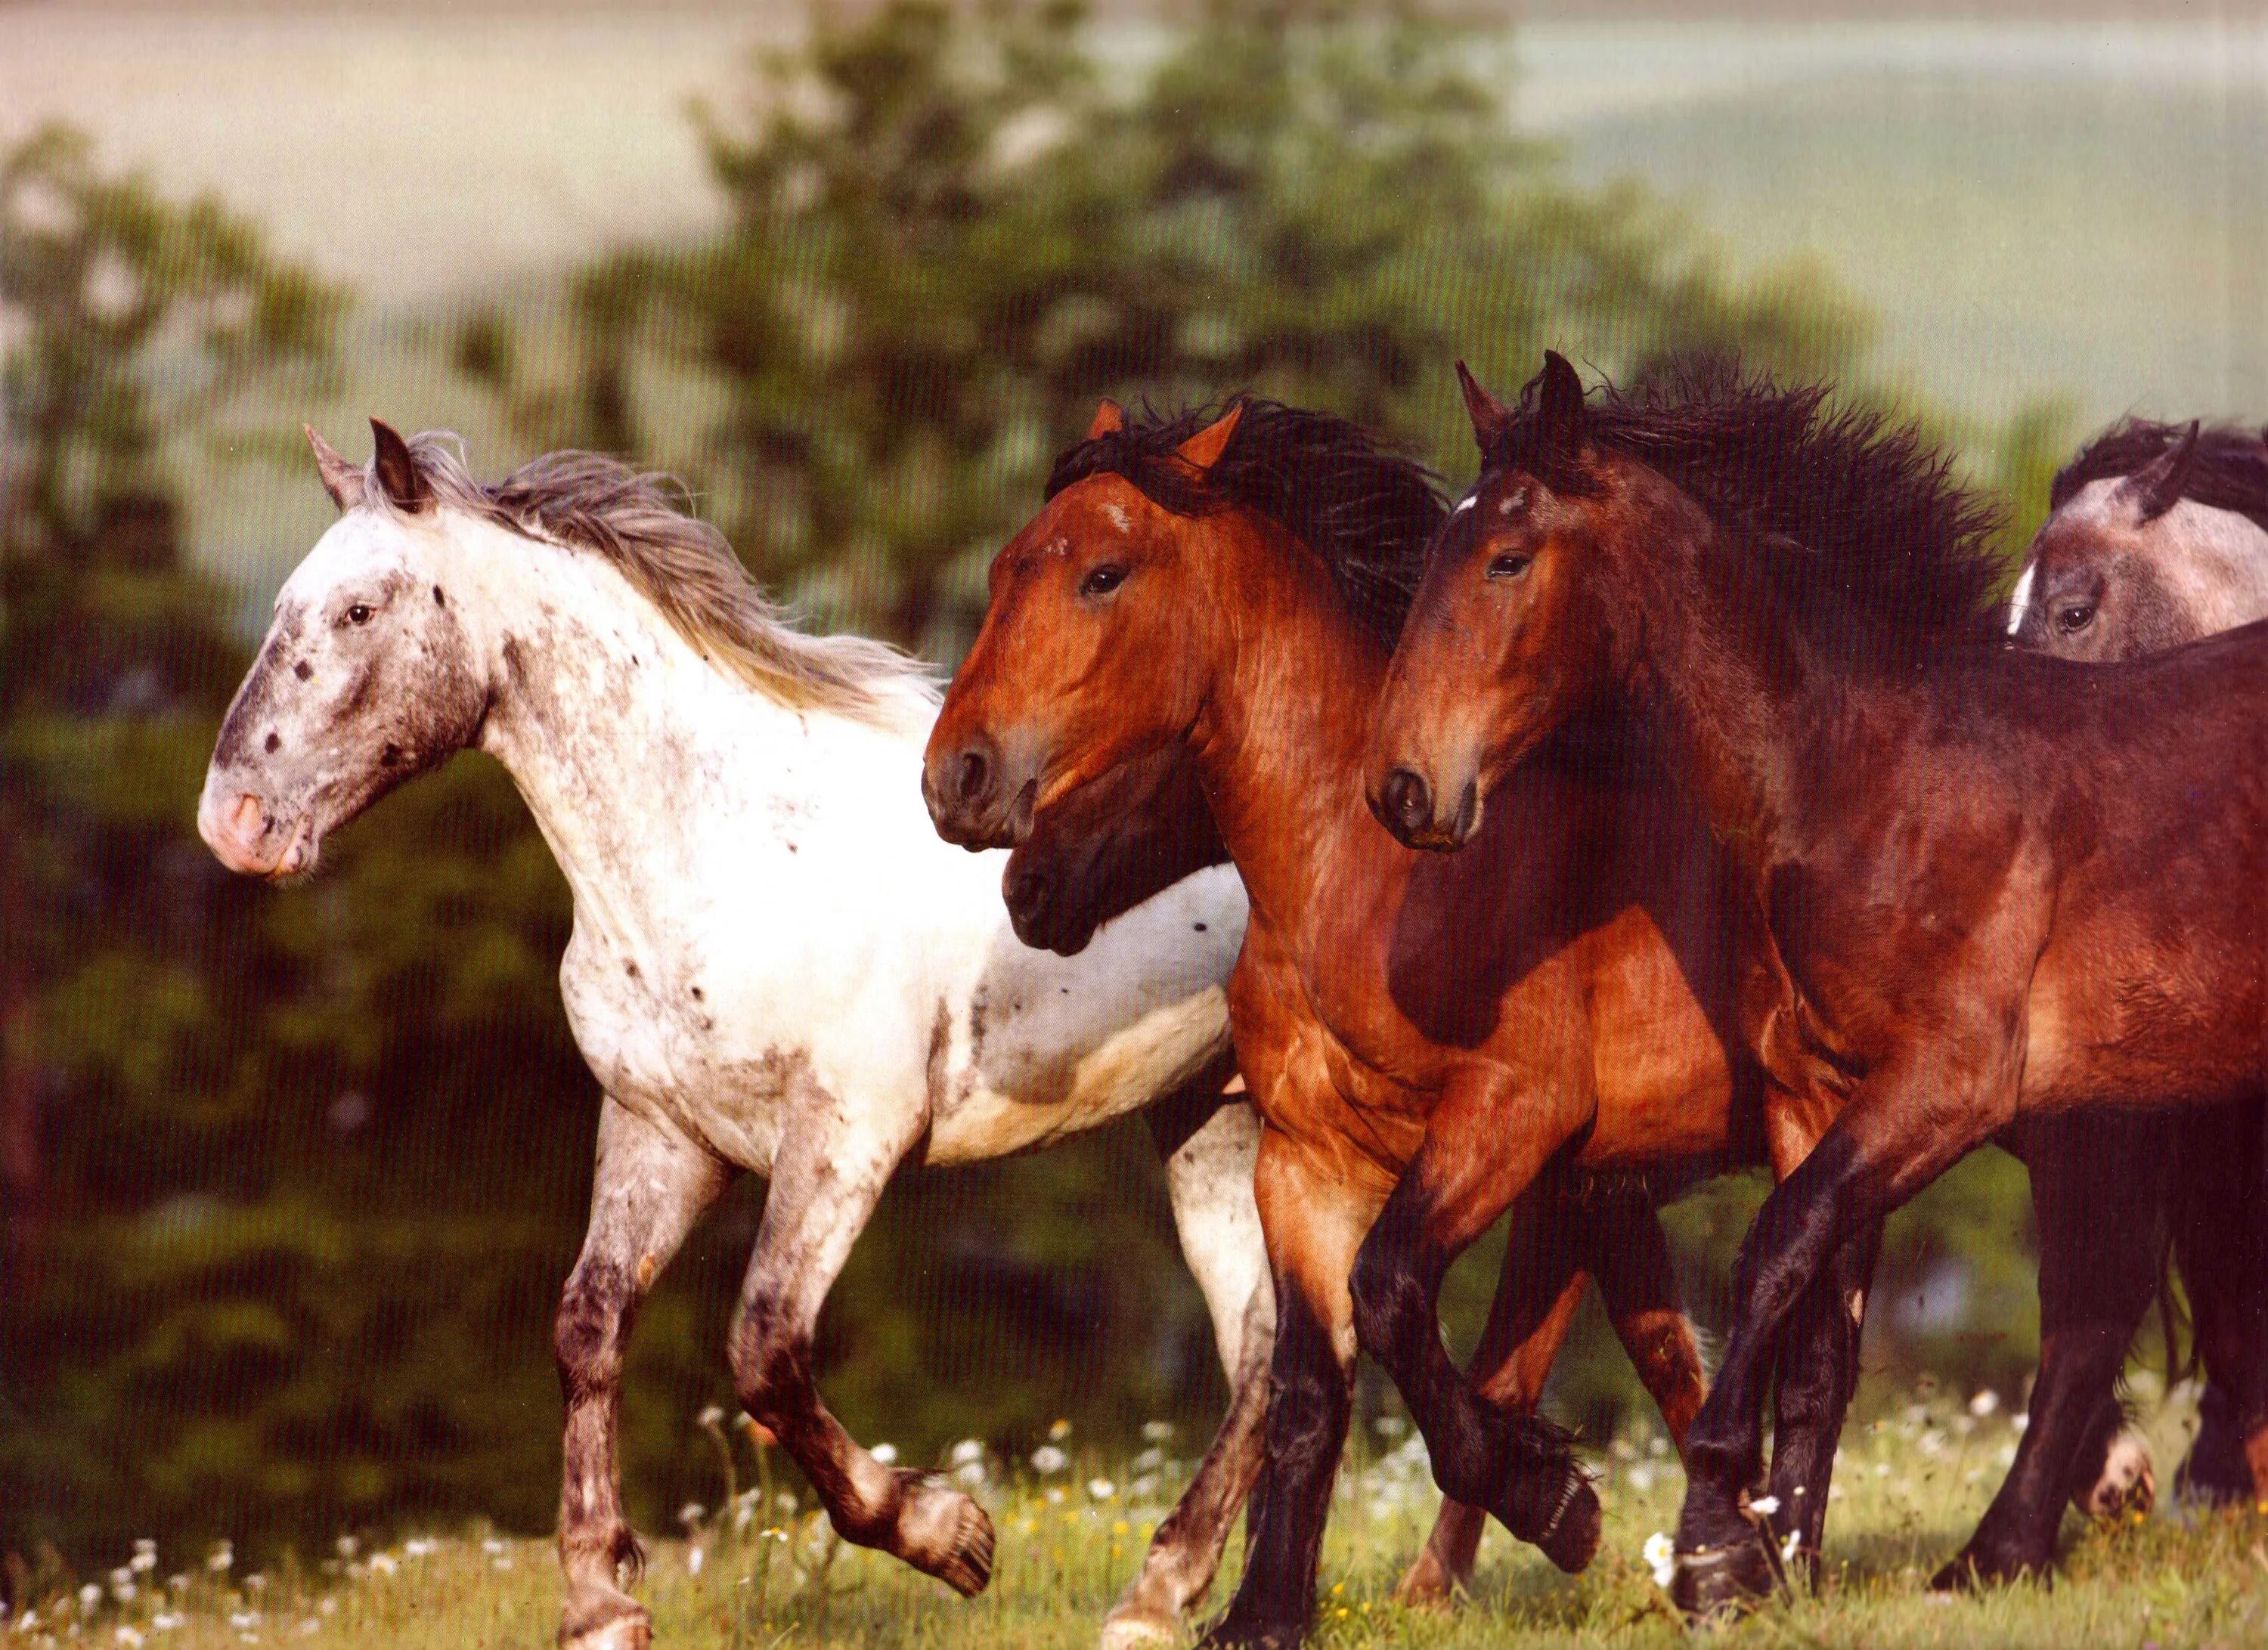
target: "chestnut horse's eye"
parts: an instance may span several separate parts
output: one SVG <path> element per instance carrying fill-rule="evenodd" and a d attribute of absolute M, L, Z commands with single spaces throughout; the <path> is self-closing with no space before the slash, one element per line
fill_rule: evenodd
<path fill-rule="evenodd" d="M 2076 604 L 2061 609 L 2057 615 L 2058 627 L 2066 634 L 2076 634 L 2088 627 L 2095 615 L 2096 608 L 2092 604 Z"/>
<path fill-rule="evenodd" d="M 357 625 L 365 624 L 372 616 L 372 609 L 367 604 L 357 603 L 350 606 L 345 615 L 349 622 Z"/>
<path fill-rule="evenodd" d="M 1094 598 L 1108 595 L 1118 588 L 1124 581 L 1128 570 L 1122 565 L 1107 564 L 1094 568 L 1085 576 L 1079 586 L 1079 593 L 1082 597 Z"/>
<path fill-rule="evenodd" d="M 1491 579 L 1507 579 L 1518 578 L 1528 569 L 1533 558 L 1528 555 L 1517 552 L 1503 552 L 1491 559 L 1485 571 L 1485 577 Z"/>

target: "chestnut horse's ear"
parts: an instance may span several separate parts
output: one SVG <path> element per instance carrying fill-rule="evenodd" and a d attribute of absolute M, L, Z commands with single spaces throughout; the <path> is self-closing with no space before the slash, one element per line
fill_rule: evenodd
<path fill-rule="evenodd" d="M 1540 379 L 1537 416 L 1546 446 L 1564 451 L 1577 451 L 1584 442 L 1585 393 L 1580 378 L 1569 362 L 1556 351 L 1547 350 Z"/>
<path fill-rule="evenodd" d="M 310 424 L 302 427 L 312 448 L 323 487 L 339 510 L 344 512 L 362 503 L 365 479 L 362 471 L 337 453 Z"/>
<path fill-rule="evenodd" d="M 387 423 L 374 417 L 371 421 L 375 446 L 375 474 L 385 496 L 397 508 L 407 513 L 417 513 L 431 503 L 433 496 L 402 437 Z"/>
<path fill-rule="evenodd" d="M 1494 453 L 1513 420 L 1511 410 L 1476 381 L 1462 359 L 1454 365 L 1464 403 L 1470 420 L 1476 442 L 1484 460 Z"/>
<path fill-rule="evenodd" d="M 2156 460 L 2128 478 L 2124 487 L 2138 505 L 2141 521 L 2148 522 L 2167 512 L 2184 496 L 2194 466 L 2200 432 L 2200 423 L 2193 420 L 2183 436 Z"/>
<path fill-rule="evenodd" d="M 1120 404 L 1111 398 L 1103 397 L 1084 438 L 1087 441 L 1094 441 L 1124 430 L 1126 426 L 1124 413 Z"/>
<path fill-rule="evenodd" d="M 1241 401 L 1234 403 L 1216 421 L 1186 439 L 1176 450 L 1176 456 L 1201 475 L 1209 471 L 1221 456 L 1244 414 L 1246 404 Z"/>

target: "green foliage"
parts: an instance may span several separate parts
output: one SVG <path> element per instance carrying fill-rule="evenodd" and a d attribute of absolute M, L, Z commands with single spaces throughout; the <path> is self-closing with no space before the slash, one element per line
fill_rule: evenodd
<path fill-rule="evenodd" d="M 733 219 L 713 241 L 619 255 L 584 278 L 585 372 L 572 403 L 522 390 L 552 432 L 624 448 L 644 446 L 640 365 L 652 353 L 722 383 L 727 409 L 697 460 L 744 556 L 828 618 L 954 655 L 974 623 L 985 560 L 1031 507 L 1050 455 L 1081 431 L 1101 394 L 1200 402 L 1240 387 L 1354 416 L 1444 461 L 1462 464 L 1466 444 L 1448 367 L 1461 353 L 1500 384 L 1517 385 L 1550 342 L 1618 374 L 1642 374 L 1679 352 L 1728 351 L 1789 372 L 1825 372 L 1852 362 L 1867 330 L 1855 309 L 1816 276 L 1793 270 L 1735 283 L 1694 232 L 1634 187 L 1585 193 L 1565 181 L 1550 151 L 1513 133 L 1501 89 L 1469 66 L 1488 41 L 1408 16 L 1220 8 L 1132 82 L 1090 55 L 1077 9 L 1058 5 L 969 10 L 901 0 L 855 22 L 819 12 L 806 48 L 762 55 L 743 114 L 703 110 L 701 127 Z M 513 362 L 486 321 L 466 333 L 460 359 L 504 382 Z"/>

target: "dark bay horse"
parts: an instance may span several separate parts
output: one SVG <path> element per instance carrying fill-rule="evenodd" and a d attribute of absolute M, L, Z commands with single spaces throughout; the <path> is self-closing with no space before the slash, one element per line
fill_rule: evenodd
<path fill-rule="evenodd" d="M 1597 1504 L 1559 1435 L 1486 1403 L 1440 1348 L 1434 1303 L 1448 1262 L 1525 1191 L 1557 1170 L 1766 1154 L 1783 1171 L 1802 1159 L 1822 1123 L 1792 1105 L 1759 1114 L 1756 1073 L 1739 1053 L 1734 903 L 1721 858 L 1642 753 L 1593 732 L 1570 735 L 1553 761 L 1526 771 L 1518 806 L 1498 811 L 1486 856 L 1442 859 L 1403 850 L 1365 814 L 1358 763 L 1388 659 L 1377 593 L 1410 575 L 1371 559 L 1379 502 L 1414 489 L 1351 425 L 1246 402 L 1209 425 L 1189 418 L 1130 430 L 1110 416 L 1057 468 L 1049 506 L 995 560 L 987 622 L 948 696 L 928 752 L 924 788 L 941 832 L 965 843 L 1012 842 L 1081 785 L 1170 745 L 1186 749 L 1252 902 L 1229 1001 L 1238 1057 L 1265 1125 L 1257 1184 L 1280 1308 L 1267 1466 L 1244 1582 L 1219 1635 L 1230 1643 L 1291 1643 L 1304 1632 L 1358 1342 L 1393 1375 L 1426 1437 L 1444 1492 L 1487 1509 L 1567 1568 L 1587 1561 L 1597 1536 Z M 1824 1365 L 1821 1383 L 1782 1383 L 1783 1483 L 1821 1506 L 1847 1376 Z M 1300 491 L 1344 477 L 1343 519 Z"/>
<path fill-rule="evenodd" d="M 1942 455 L 1860 414 L 1822 416 L 1822 390 L 1781 391 L 1727 373 L 1590 408 L 1568 364 L 1553 355 L 1516 411 L 1467 388 L 1489 455 L 1479 483 L 1438 539 L 1380 707 L 1364 775 L 1371 804 L 1403 840 L 1446 848 L 1485 839 L 1499 796 L 1603 700 L 1635 706 L 1736 867 L 1747 965 L 1773 986 L 1748 1003 L 1743 1034 L 1779 1093 L 1837 1114 L 1815 1152 L 1771 1195 L 1742 1246 L 1734 1291 L 1740 1309 L 1718 1381 L 1690 1435 L 1676 1595 L 1688 1609 L 1710 1610 L 1771 1586 L 1776 1569 L 1744 1503 L 1761 1467 L 1763 1405 L 1774 1367 L 1811 1345 L 1880 1220 L 1969 1150 L 2019 1121 L 2084 1107 L 2165 1108 L 2242 1101 L 2261 1086 L 2268 778 L 2258 758 L 2268 694 L 2268 628 L 2254 626 L 2147 662 L 2088 668 L 1991 645 L 1989 522 L 1962 504 Z"/>

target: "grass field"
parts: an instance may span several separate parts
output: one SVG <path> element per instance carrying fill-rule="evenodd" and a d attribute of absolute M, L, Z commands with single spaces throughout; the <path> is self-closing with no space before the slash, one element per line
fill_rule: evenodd
<path fill-rule="evenodd" d="M 2017 1432 L 2005 1412 L 1950 1395 L 1907 1402 L 1847 1433 L 1830 1529 L 1830 1574 L 1818 1595 L 1777 1605 L 1712 1638 L 1717 1642 L 1776 1646 L 2254 1645 L 2268 1639 L 2268 1514 L 2164 1514 L 2095 1529 L 2068 1520 L 2069 1558 L 2058 1581 L 1955 1600 L 1926 1594 L 1922 1582 L 1968 1532 L 2012 1455 Z M 986 1595 L 967 1602 L 892 1561 L 840 1544 L 819 1516 L 772 1486 L 721 1498 L 723 1512 L 686 1508 L 684 1537 L 652 1541 L 642 1595 L 654 1610 L 659 1644 L 709 1646 L 1086 1646 L 1181 1479 L 1163 1447 L 1106 1477 L 1077 1459 L 1050 1476 L 989 1460 L 953 1469 L 983 1487 L 999 1533 L 999 1569 Z M 549 1545 L 469 1532 L 349 1548 L 311 1566 L 288 1562 L 253 1575 L 222 1555 L 155 1555 L 77 1587 L 59 1576 L 10 1642 L 232 1646 L 247 1643 L 351 1644 L 376 1650 L 465 1650 L 548 1643 L 556 1625 L 561 1584 Z M 1372 1440 L 1338 1484 L 1316 1643 L 1322 1646 L 1668 1646 L 1685 1641 L 1642 1553 L 1648 1536 L 1672 1525 L 1683 1479 L 1660 1440 L 1626 1437 L 1597 1459 L 1608 1516 L 1605 1546 L 1587 1573 L 1570 1581 L 1497 1532 L 1484 1546 L 1473 1597 L 1450 1614 L 1412 1613 L 1389 1602 L 1397 1571 L 1427 1528 L 1436 1500 L 1420 1447 L 1391 1435 Z M 2150 1413 L 2162 1475 L 2169 1475 L 2189 1418 L 2178 1395 Z"/>

